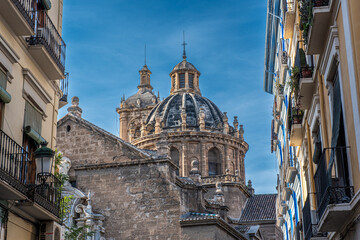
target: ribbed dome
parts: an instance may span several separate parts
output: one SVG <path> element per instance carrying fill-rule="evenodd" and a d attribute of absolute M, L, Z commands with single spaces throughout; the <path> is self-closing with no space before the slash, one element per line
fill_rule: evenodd
<path fill-rule="evenodd" d="M 129 108 L 138 107 L 144 107 L 158 103 L 158 99 L 152 91 L 147 89 L 139 89 L 137 93 L 131 96 L 124 101 L 125 106 Z"/>
<path fill-rule="evenodd" d="M 182 123 L 181 114 L 183 108 L 185 108 L 186 116 L 186 126 L 195 128 L 199 127 L 199 117 L 200 109 L 203 109 L 205 114 L 205 128 L 219 129 L 223 128 L 223 114 L 215 104 L 208 99 L 199 95 L 185 92 L 177 93 L 178 94 L 171 95 L 155 106 L 153 110 L 150 113 L 146 120 L 146 124 L 155 124 L 155 117 L 159 115 L 162 123 L 162 128 L 168 128 L 181 127 Z"/>
<path fill-rule="evenodd" d="M 192 64 L 185 59 L 176 65 L 175 66 L 170 74 L 175 71 L 182 70 L 193 70 L 198 72 L 198 71 L 193 64 Z"/>

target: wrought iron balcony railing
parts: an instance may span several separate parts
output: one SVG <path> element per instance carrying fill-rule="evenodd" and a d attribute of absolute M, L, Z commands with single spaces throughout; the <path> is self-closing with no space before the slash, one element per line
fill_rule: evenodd
<path fill-rule="evenodd" d="M 335 147 L 333 148 L 328 148 L 324 149 L 323 153 L 320 159 L 317 170 L 314 176 L 315 183 L 317 194 L 318 211 L 317 209 L 319 220 L 321 218 L 326 209 L 329 204 L 349 203 L 354 195 L 354 188 L 348 184 L 347 177 L 344 171 L 344 165 L 347 161 L 347 150 L 350 147 Z M 330 156 L 330 164 L 332 165 L 327 166 L 326 156 Z M 335 167 L 336 176 L 333 176 L 335 173 L 331 170 Z"/>
<path fill-rule="evenodd" d="M 61 98 L 60 97 L 60 101 L 67 102 L 68 92 L 68 85 L 69 77 L 69 73 L 65 73 L 65 78 L 60 80 L 60 88 L 63 94 Z"/>
<path fill-rule="evenodd" d="M 303 230 L 305 238 L 305 240 L 309 240 L 313 237 L 326 237 L 327 235 L 327 233 L 319 232 L 317 230 L 317 224 L 312 223 L 311 217 L 310 198 L 310 194 L 309 194 L 303 208 Z"/>
<path fill-rule="evenodd" d="M 35 26 L 35 18 L 33 8 L 34 5 L 33 4 L 34 0 L 11 0 L 18 9 L 31 27 L 33 30 Z"/>
<path fill-rule="evenodd" d="M 57 177 L 52 174 L 47 178 L 47 180 L 45 184 L 39 184 L 34 187 L 33 186 L 29 192 L 29 196 L 32 200 L 52 213 L 59 218 L 60 214 L 61 190 L 60 192 L 61 183 Z M 41 179 L 38 178 L 38 182 L 41 182 Z"/>
<path fill-rule="evenodd" d="M 29 160 L 29 155 L 25 150 L 6 134 L 0 129 L 0 179 L 6 182 L 11 186 L 20 192 L 26 195 L 27 191 L 26 185 L 31 182 L 30 181 L 31 162 Z"/>
<path fill-rule="evenodd" d="M 0 129 L 0 181 L 3 181 L 7 183 L 16 190 L 25 195 L 52 213 L 56 216 L 59 216 L 60 212 L 60 202 L 61 198 L 60 187 L 61 183 L 54 175 L 50 175 L 45 184 L 40 184 L 40 181 L 34 182 L 36 180 L 30 176 L 32 176 L 33 163 L 30 159 L 28 152 L 5 133 Z M 6 199 L 6 196 L 1 196 L 5 199 Z"/>
<path fill-rule="evenodd" d="M 35 35 L 27 38 L 28 45 L 43 45 L 61 70 L 63 73 L 65 69 L 65 59 L 66 47 L 65 43 L 56 28 L 47 14 L 46 11 L 36 11 L 35 14 L 36 18 L 35 25 Z"/>
<path fill-rule="evenodd" d="M 316 7 L 328 6 L 330 1 L 331 0 L 313 0 L 313 6 Z"/>

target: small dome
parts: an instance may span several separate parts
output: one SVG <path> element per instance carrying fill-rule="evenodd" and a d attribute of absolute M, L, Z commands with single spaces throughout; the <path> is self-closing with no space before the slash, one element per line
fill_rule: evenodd
<path fill-rule="evenodd" d="M 183 61 L 182 61 L 176 65 L 175 66 L 171 72 L 170 75 L 175 71 L 184 70 L 193 70 L 199 72 L 195 67 L 194 65 L 184 59 Z"/>
<path fill-rule="evenodd" d="M 186 124 L 187 128 L 199 128 L 199 119 L 200 109 L 204 109 L 205 119 L 205 127 L 212 129 L 222 129 L 224 124 L 223 123 L 223 114 L 215 104 L 208 99 L 199 95 L 185 92 L 181 92 L 170 96 L 166 98 L 155 106 L 148 116 L 146 120 L 146 124 L 155 124 L 156 118 L 154 117 L 159 116 L 162 123 L 162 128 L 174 128 L 181 127 L 182 120 L 181 117 L 182 109 L 184 109 L 186 114 Z"/>
<path fill-rule="evenodd" d="M 151 90 L 146 89 L 142 88 L 144 89 L 139 89 L 137 93 L 131 96 L 127 99 L 124 102 L 125 107 L 142 107 L 140 108 L 146 107 L 150 105 L 156 105 L 154 104 L 158 103 L 158 99 L 155 95 Z"/>

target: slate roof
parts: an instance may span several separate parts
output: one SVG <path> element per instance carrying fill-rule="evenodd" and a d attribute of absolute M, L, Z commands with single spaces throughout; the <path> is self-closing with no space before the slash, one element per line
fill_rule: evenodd
<path fill-rule="evenodd" d="M 204 109 L 205 119 L 205 125 L 207 128 L 211 128 L 215 129 L 223 127 L 223 114 L 215 104 L 210 100 L 202 96 L 195 94 L 182 92 L 169 96 L 155 106 L 148 116 L 146 122 L 148 124 L 155 124 L 156 116 L 160 116 L 161 120 L 165 124 L 164 128 L 180 128 L 182 125 L 182 120 L 181 115 L 183 108 L 186 113 L 186 123 L 187 127 L 198 127 L 200 123 L 199 123 L 198 119 L 200 119 L 200 109 Z"/>
<path fill-rule="evenodd" d="M 177 64 L 175 66 L 171 72 L 170 75 L 175 71 L 182 70 L 194 70 L 198 72 L 198 71 L 193 64 L 192 64 L 184 59 L 184 60 Z"/>
<path fill-rule="evenodd" d="M 248 200 L 243 211 L 239 220 L 239 223 L 253 222 L 262 221 L 276 221 L 276 199 L 277 195 L 275 194 L 257 194 L 248 199 Z"/>

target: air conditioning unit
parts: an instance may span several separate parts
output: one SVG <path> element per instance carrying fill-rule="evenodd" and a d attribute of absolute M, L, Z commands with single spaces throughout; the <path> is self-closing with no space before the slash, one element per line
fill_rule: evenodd
<path fill-rule="evenodd" d="M 57 222 L 51 221 L 53 222 L 42 222 L 40 225 L 40 240 L 62 240 L 64 239 L 63 232 L 63 227 L 59 224 Z"/>

